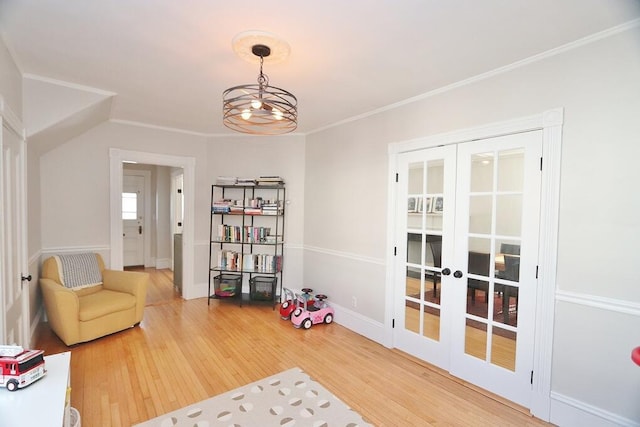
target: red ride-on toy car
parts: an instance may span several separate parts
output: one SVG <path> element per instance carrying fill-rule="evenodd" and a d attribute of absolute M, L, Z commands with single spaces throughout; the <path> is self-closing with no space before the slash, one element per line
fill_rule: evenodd
<path fill-rule="evenodd" d="M 314 304 L 303 307 L 297 307 L 291 315 L 291 321 L 296 328 L 300 328 L 309 329 L 313 324 L 324 323 L 329 324 L 333 322 L 334 314 L 334 309 L 327 304 L 324 300 L 327 299 L 327 295 L 319 294 L 315 296 L 316 300 Z"/>
<path fill-rule="evenodd" d="M 315 301 L 311 295 L 312 289 L 308 288 L 302 288 L 302 294 L 296 294 L 291 290 L 287 288 L 283 288 L 283 293 L 285 297 L 285 301 L 281 304 L 280 311 L 280 315 L 283 320 L 290 320 L 292 312 L 298 307 L 310 305 L 314 303 Z"/>

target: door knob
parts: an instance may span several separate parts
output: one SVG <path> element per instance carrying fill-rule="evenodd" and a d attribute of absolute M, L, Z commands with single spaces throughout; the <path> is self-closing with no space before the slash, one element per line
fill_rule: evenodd
<path fill-rule="evenodd" d="M 30 274 L 27 276 L 21 276 L 21 280 L 24 281 L 28 281 L 29 283 L 32 279 L 32 277 Z"/>
<path fill-rule="evenodd" d="M 451 270 L 449 268 L 444 268 L 441 272 L 443 275 L 447 276 L 451 274 Z"/>
<path fill-rule="evenodd" d="M 464 275 L 463 274 L 460 270 L 456 270 L 453 275 L 454 275 L 455 278 L 460 278 Z"/>

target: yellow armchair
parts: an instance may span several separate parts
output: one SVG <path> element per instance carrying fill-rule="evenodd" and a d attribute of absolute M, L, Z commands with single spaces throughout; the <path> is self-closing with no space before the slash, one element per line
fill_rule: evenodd
<path fill-rule="evenodd" d="M 142 321 L 149 278 L 148 273 L 110 270 L 106 269 L 100 254 L 92 254 L 97 262 L 91 262 L 101 282 L 88 284 L 84 286 L 69 287 L 69 281 L 62 280 L 65 275 L 61 270 L 60 258 L 50 257 L 44 261 L 39 282 L 42 289 L 45 308 L 51 328 L 67 346 L 88 341 L 138 325 Z M 87 259 L 94 260 L 87 254 L 80 254 Z"/>

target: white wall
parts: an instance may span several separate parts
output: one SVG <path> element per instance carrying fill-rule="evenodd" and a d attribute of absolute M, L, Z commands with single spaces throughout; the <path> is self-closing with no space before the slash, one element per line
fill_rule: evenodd
<path fill-rule="evenodd" d="M 348 307 L 353 317 L 362 316 L 377 323 L 385 320 L 385 269 L 380 267 L 386 256 L 387 145 L 391 143 L 533 115 L 561 106 L 565 109 L 562 160 L 557 312 L 554 336 L 552 421 L 571 426 L 576 413 L 588 414 L 582 425 L 605 423 L 602 418 L 625 424 L 640 423 L 640 369 L 630 361 L 631 348 L 640 344 L 640 288 L 634 267 L 640 263 L 637 241 L 640 236 L 640 199 L 635 188 L 640 179 L 637 162 L 640 155 L 640 31 L 637 27 L 507 72 L 483 79 L 359 120 L 312 134 L 307 139 L 305 230 L 305 283 L 328 294 L 339 306 Z M 352 307 L 352 296 L 358 297 L 358 307 Z M 372 324 L 363 322 L 362 332 Z"/>
<path fill-rule="evenodd" d="M 43 249 L 46 253 L 85 247 L 97 249 L 109 263 L 110 231 L 109 204 L 109 148 L 119 148 L 125 150 L 194 157 L 196 161 L 195 249 L 195 281 L 198 295 L 205 296 L 207 291 L 209 238 L 210 186 L 218 175 L 255 176 L 268 174 L 283 176 L 287 183 L 287 198 L 291 200 L 287 212 L 287 242 L 293 246 L 285 271 L 285 279 L 299 282 L 302 274 L 301 252 L 304 175 L 304 137 L 254 138 L 214 138 L 137 126 L 108 122 L 42 155 L 40 164 L 42 196 L 41 224 Z"/>

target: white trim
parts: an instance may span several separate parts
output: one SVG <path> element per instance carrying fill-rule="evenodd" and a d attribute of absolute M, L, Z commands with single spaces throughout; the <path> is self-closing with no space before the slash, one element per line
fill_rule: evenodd
<path fill-rule="evenodd" d="M 585 37 L 566 44 L 495 69 L 445 86 L 440 87 L 420 95 L 415 96 L 371 111 L 336 122 L 308 132 L 305 135 L 309 135 L 323 131 L 372 116 L 410 104 L 484 80 L 500 75 L 531 64 L 583 46 L 615 35 L 634 28 L 640 25 L 640 19 L 636 19 L 617 26 Z"/>
<path fill-rule="evenodd" d="M 131 151 L 113 148 L 109 149 L 110 162 L 110 207 L 111 229 L 111 269 L 123 269 L 123 251 L 121 208 L 121 194 L 123 169 L 122 162 L 126 160 L 141 163 L 184 168 L 184 201 L 185 207 L 183 233 L 183 298 L 190 299 L 198 297 L 194 276 L 195 254 L 194 250 L 195 204 L 195 173 L 196 159 L 192 157 L 176 156 L 145 152 Z"/>
<path fill-rule="evenodd" d="M 5 98 L 0 94 L 0 115 L 3 120 L 2 126 L 6 121 L 7 128 L 16 134 L 20 138 L 25 141 L 26 137 L 26 131 L 21 120 L 14 112 L 8 104 L 4 99 Z"/>
<path fill-rule="evenodd" d="M 358 254 L 333 250 L 329 249 L 312 246 L 304 245 L 303 250 L 334 256 L 354 260 L 356 261 L 370 263 L 385 266 L 385 260 L 371 257 L 366 257 Z M 288 246 L 289 248 L 293 248 L 293 246 Z"/>
<path fill-rule="evenodd" d="M 432 147 L 488 138 L 539 129 L 543 130 L 543 168 L 541 189 L 542 193 L 539 254 L 540 272 L 537 299 L 534 347 L 534 370 L 532 396 L 530 411 L 535 416 L 548 422 L 550 415 L 550 403 L 553 333 L 556 281 L 560 176 L 560 159 L 562 136 L 563 108 L 556 108 L 536 115 L 407 141 L 389 144 L 389 182 L 387 219 L 387 271 L 385 295 L 388 301 L 393 301 L 394 273 L 394 257 L 396 213 L 395 204 L 397 189 L 395 182 L 396 167 L 398 154 Z M 385 313 L 385 323 L 388 335 L 393 339 L 392 320 L 394 313 L 393 304 L 388 304 Z"/>
<path fill-rule="evenodd" d="M 61 254 L 68 254 L 90 252 L 108 252 L 111 246 L 105 245 L 103 246 L 78 246 L 56 247 L 42 248 L 40 252 L 40 257 L 47 257 L 52 255 Z"/>
<path fill-rule="evenodd" d="M 562 137 L 562 128 L 564 117 L 564 109 L 552 109 L 544 112 L 541 117 L 541 122 L 543 133 L 541 198 L 540 211 L 540 237 L 538 249 L 539 268 L 538 277 L 540 285 L 537 289 L 536 322 L 534 343 L 533 378 L 533 393 L 530 410 L 535 415 L 547 421 L 550 417 L 550 402 L 553 338 L 555 311 L 555 292 L 557 288 L 556 278 L 560 192 L 561 159 Z"/>
<path fill-rule="evenodd" d="M 237 138 L 248 137 L 248 134 L 234 133 L 226 133 L 220 134 L 201 132 L 171 127 L 157 125 L 141 122 L 121 119 L 111 118 L 108 122 L 157 130 L 158 130 L 202 137 L 222 137 L 226 138 L 233 137 Z M 281 137 L 303 136 L 306 134 L 295 132 L 287 133 L 287 134 L 271 136 L 272 138 Z M 260 136 L 260 138 L 270 138 L 266 135 L 264 136 Z"/>
<path fill-rule="evenodd" d="M 579 425 L 583 427 L 598 427 L 613 426 L 640 427 L 640 422 L 624 417 L 562 394 L 557 392 L 551 392 L 551 422 L 557 425 Z"/>
<path fill-rule="evenodd" d="M 117 93 L 101 89 L 69 82 L 38 75 L 27 73 L 23 74 L 23 78 L 42 82 L 77 90 L 106 96 L 107 97 L 112 97 L 118 94 Z"/>
<path fill-rule="evenodd" d="M 628 301 L 581 293 L 566 291 L 557 291 L 556 296 L 557 301 L 561 301 L 579 305 L 592 307 L 614 312 L 636 316 L 640 317 L 640 303 L 638 302 Z"/>
<path fill-rule="evenodd" d="M 333 303 L 331 304 L 335 311 L 334 321 L 350 330 L 376 342 L 383 343 L 386 333 L 384 324 L 375 321 L 370 318 L 342 306 Z"/>

